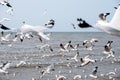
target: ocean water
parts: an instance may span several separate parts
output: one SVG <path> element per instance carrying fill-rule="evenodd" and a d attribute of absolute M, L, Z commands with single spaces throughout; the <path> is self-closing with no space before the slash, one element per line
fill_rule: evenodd
<path fill-rule="evenodd" d="M 37 37 L 30 38 L 32 39 L 28 40 L 30 39 L 26 39 L 22 42 L 18 41 L 13 43 L 11 47 L 8 46 L 8 44 L 1 44 L 0 47 L 0 64 L 1 66 L 3 62 L 10 62 L 11 64 L 9 69 L 7 69 L 8 73 L 9 74 L 6 74 L 0 73 L 0 80 L 57 80 L 57 77 L 61 75 L 61 76 L 65 76 L 67 79 L 65 80 L 74 80 L 73 77 L 76 75 L 81 75 L 81 78 L 75 80 L 120 80 L 120 38 L 118 37 L 109 35 L 105 33 L 99 32 L 52 32 L 50 36 L 50 40 L 48 41 L 44 40 L 41 43 Z M 75 61 L 71 59 L 77 52 L 78 51 L 74 51 L 70 50 L 69 52 L 64 52 L 60 51 L 60 46 L 59 48 L 60 43 L 65 44 L 69 41 L 71 41 L 72 46 L 73 45 L 78 44 L 81 46 L 78 49 L 79 54 L 78 61 L 79 62 L 75 62 Z M 115 52 L 115 57 L 106 58 L 106 56 L 107 55 L 103 54 L 104 49 L 104 45 L 106 44 L 108 40 L 109 40 L 113 41 L 112 46 L 112 48 Z M 92 51 L 88 50 L 84 47 L 82 45 L 83 41 L 92 39 L 93 38 L 98 39 L 98 41 L 95 45 Z M 96 62 L 94 63 L 90 63 L 87 65 L 83 67 L 79 67 L 81 63 L 79 59 L 87 55 L 91 56 L 89 57 L 96 60 Z M 99 77 L 95 79 L 89 76 L 89 74 L 91 74 L 95 66 L 98 66 L 97 76 Z M 53 52 L 50 51 L 49 48 L 41 49 L 38 47 L 45 44 L 49 44 L 53 48 Z M 52 70 L 49 72 L 42 75 L 42 72 L 46 70 L 50 66 Z M 15 66 L 19 63 L 20 63 L 20 61 L 26 62 L 18 67 Z M 109 72 L 115 72 L 115 74 L 108 75 Z M 103 59 L 101 62 L 100 60 L 103 58 Z"/>

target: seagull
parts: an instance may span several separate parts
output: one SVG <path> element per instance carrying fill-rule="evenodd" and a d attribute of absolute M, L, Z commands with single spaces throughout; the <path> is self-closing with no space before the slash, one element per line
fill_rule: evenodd
<path fill-rule="evenodd" d="M 98 66 L 96 66 L 92 73 L 93 74 L 88 75 L 93 78 L 97 78 L 97 74 Z"/>
<path fill-rule="evenodd" d="M 69 42 L 64 45 L 61 43 L 60 44 L 60 49 L 61 51 L 65 51 L 69 52 L 68 47 L 70 46 L 71 42 L 72 41 L 67 41 Z"/>
<path fill-rule="evenodd" d="M 51 52 L 53 52 L 53 48 L 48 44 L 43 44 L 45 45 L 40 46 L 40 49 L 44 49 L 48 47 L 49 48 Z"/>
<path fill-rule="evenodd" d="M 26 24 L 25 25 L 25 21 L 24 23 L 18 30 L 17 34 L 22 35 L 26 33 L 30 33 L 29 32 L 33 34 L 34 35 L 38 36 L 40 40 L 41 38 L 41 37 L 47 40 L 51 40 L 50 39 L 47 35 L 43 33 L 43 30 L 49 29 L 53 27 L 54 26 L 54 22 L 55 22 L 53 19 L 49 21 L 48 24 L 47 24 L 44 26 L 34 26 Z"/>
<path fill-rule="evenodd" d="M 77 51 L 79 47 L 79 44 L 75 44 L 74 46 L 70 43 L 68 47 L 72 50 L 75 51 Z"/>
<path fill-rule="evenodd" d="M 25 34 L 23 33 L 18 34 L 20 33 L 16 33 L 15 35 L 15 39 L 14 37 L 13 42 L 16 42 L 19 38 L 22 43 L 25 38 Z M 26 32 L 26 34 L 27 34 L 27 33 Z"/>
<path fill-rule="evenodd" d="M 93 38 L 90 40 L 84 40 L 83 43 L 83 47 L 84 45 L 87 49 L 88 50 L 92 50 L 95 45 L 94 45 L 97 41 L 98 43 L 98 39 Z"/>
<path fill-rule="evenodd" d="M 105 44 L 103 53 L 109 55 L 105 58 L 114 57 L 114 53 L 116 53 L 112 50 L 111 43 L 113 43 L 113 41 L 108 41 L 106 45 Z"/>
<path fill-rule="evenodd" d="M 70 43 L 70 48 L 73 48 L 70 50 L 77 51 L 79 47 L 79 44 L 77 44 L 74 46 L 73 47 Z"/>
<path fill-rule="evenodd" d="M 112 35 L 116 36 L 120 36 L 120 5 L 116 10 L 113 17 L 110 22 L 106 21 L 106 17 L 111 14 L 109 13 L 100 13 L 99 15 L 99 19 L 95 25 L 93 27 L 100 29 L 105 32 Z M 85 28 L 90 27 L 88 26 L 84 27 L 82 28 Z"/>
<path fill-rule="evenodd" d="M 0 0 L 0 4 L 4 5 L 11 8 L 12 7 L 10 3 L 8 1 L 4 0 Z"/>
<path fill-rule="evenodd" d="M 40 79 L 47 73 L 50 73 L 50 71 L 54 71 L 55 69 L 54 68 L 54 64 L 50 64 L 46 69 L 42 71 L 42 76 L 41 74 Z"/>
<path fill-rule="evenodd" d="M 5 12 L 11 15 L 13 15 L 13 8 L 10 8 Z"/>
<path fill-rule="evenodd" d="M 92 27 L 91 25 L 86 22 L 86 21 L 81 18 L 77 18 L 78 23 L 79 21 L 78 26 L 81 28 Z"/>
<path fill-rule="evenodd" d="M 52 19 L 51 19 L 44 25 L 48 28 L 53 28 L 54 24 L 55 26 L 55 21 Z"/>
<path fill-rule="evenodd" d="M 0 4 L 8 7 L 9 8 L 6 12 L 11 15 L 13 14 L 13 9 L 11 4 L 6 0 L 0 0 Z"/>
<path fill-rule="evenodd" d="M 4 30 L 9 30 L 11 29 L 7 27 L 2 24 L 0 24 L 0 28 Z"/>
<path fill-rule="evenodd" d="M 79 52 L 77 52 L 74 57 L 70 58 L 76 61 L 74 62 L 78 62 L 78 59 L 77 59 L 79 55 Z"/>
<path fill-rule="evenodd" d="M 4 36 L 5 35 L 1 36 L 1 41 L 8 42 L 9 42 L 9 38 L 11 35 L 11 33 L 8 33 L 8 34 Z M 4 34 L 3 32 L 2 34 Z"/>
<path fill-rule="evenodd" d="M 80 67 L 82 67 L 90 63 L 90 62 L 94 63 L 92 62 L 96 62 L 96 60 L 91 59 L 90 60 L 89 55 L 85 56 L 86 57 L 79 59 L 81 60 L 81 64 Z"/>
<path fill-rule="evenodd" d="M 0 21 L 0 23 L 11 20 L 8 18 L 2 18 Z"/>
<path fill-rule="evenodd" d="M 10 64 L 12 63 L 8 62 L 5 62 L 7 63 L 3 63 L 3 65 L 0 70 L 0 73 L 8 74 L 8 71 L 6 71 L 9 67 L 10 69 Z"/>

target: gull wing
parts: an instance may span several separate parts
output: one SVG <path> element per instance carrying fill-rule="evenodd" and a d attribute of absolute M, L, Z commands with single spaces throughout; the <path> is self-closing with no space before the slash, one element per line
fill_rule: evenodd
<path fill-rule="evenodd" d="M 11 33 L 10 33 L 6 35 L 5 34 L 5 39 L 8 39 L 10 37 Z"/>
<path fill-rule="evenodd" d="M 29 32 L 41 32 L 43 30 L 48 29 L 43 26 L 33 26 L 25 24 L 26 25 L 21 26 L 19 30 L 24 33 Z"/>
<path fill-rule="evenodd" d="M 5 70 L 9 68 L 11 64 L 12 63 L 8 63 L 1 69 Z"/>
<path fill-rule="evenodd" d="M 120 5 L 115 12 L 115 13 L 111 21 L 110 20 L 110 25 L 114 27 L 112 28 L 118 29 L 116 30 L 120 30 Z"/>
<path fill-rule="evenodd" d="M 50 40 L 50 38 L 42 32 L 39 32 L 38 35 L 47 40 Z"/>
<path fill-rule="evenodd" d="M 9 30 L 11 29 L 7 27 L 2 24 L 0 24 L 0 28 L 4 30 Z"/>

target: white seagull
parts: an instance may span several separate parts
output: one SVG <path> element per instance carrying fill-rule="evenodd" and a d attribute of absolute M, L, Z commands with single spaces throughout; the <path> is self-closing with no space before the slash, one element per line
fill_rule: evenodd
<path fill-rule="evenodd" d="M 11 20 L 8 18 L 2 18 L 0 21 L 0 23 Z"/>
<path fill-rule="evenodd" d="M 43 48 L 44 50 L 48 47 L 49 48 L 51 52 L 53 52 L 53 48 L 50 46 L 52 45 L 46 44 L 42 45 L 38 46 L 40 45 L 36 46 L 38 47 L 42 50 Z"/>
<path fill-rule="evenodd" d="M 70 58 L 76 61 L 74 62 L 78 62 L 78 59 L 77 59 L 79 55 L 79 52 L 77 52 L 74 57 Z"/>
<path fill-rule="evenodd" d="M 93 38 L 90 40 L 84 40 L 83 43 L 83 47 L 84 45 L 87 49 L 88 50 L 93 50 L 93 47 L 96 45 L 94 45 L 97 41 L 98 43 L 98 39 Z"/>
<path fill-rule="evenodd" d="M 117 36 L 120 36 L 120 5 L 116 10 L 114 15 L 110 22 L 106 21 L 106 17 L 111 13 L 100 13 L 99 15 L 99 19 L 95 25 L 93 27 L 100 29 L 109 34 Z M 84 28 L 91 27 L 89 26 L 85 26 Z"/>
<path fill-rule="evenodd" d="M 106 58 L 113 57 L 114 57 L 114 53 L 116 53 L 112 50 L 111 43 L 113 43 L 113 41 L 108 41 L 106 45 L 105 44 L 103 53 L 108 55 L 107 56 Z"/>
<path fill-rule="evenodd" d="M 26 24 L 25 23 L 18 29 L 16 30 L 18 31 L 17 34 L 22 35 L 26 33 L 32 33 L 34 35 L 38 36 L 40 39 L 43 38 L 47 40 L 50 40 L 50 38 L 46 35 L 43 33 L 43 30 L 49 29 L 53 27 L 55 23 L 56 22 L 52 19 L 53 20 L 49 20 L 47 24 L 44 26 L 39 26 L 41 25 L 37 26 L 34 26 Z"/>
<path fill-rule="evenodd" d="M 90 62 L 94 63 L 92 62 L 96 62 L 96 60 L 91 59 L 90 60 L 89 55 L 85 56 L 86 57 L 79 59 L 81 60 L 81 64 L 80 67 L 82 67 L 90 63 Z"/>
<path fill-rule="evenodd" d="M 12 7 L 10 3 L 6 0 L 0 0 L 0 4 L 4 5 L 8 7 Z"/>
<path fill-rule="evenodd" d="M 60 50 L 62 51 L 69 52 L 68 47 L 70 46 L 71 42 L 70 40 L 69 42 L 64 45 L 61 43 L 60 44 Z"/>
<path fill-rule="evenodd" d="M 98 67 L 96 66 L 92 73 L 93 74 L 88 75 L 93 78 L 97 78 L 98 77 L 97 74 Z"/>
<path fill-rule="evenodd" d="M 9 42 L 10 41 L 9 37 L 10 39 L 11 33 L 9 33 L 6 35 L 1 36 L 1 41 L 4 42 L 2 41 L 6 42 Z"/>
<path fill-rule="evenodd" d="M 10 64 L 12 63 L 7 62 L 5 63 L 3 63 L 3 65 L 0 70 L 0 74 L 1 73 L 7 74 L 8 72 L 9 71 L 5 71 L 9 68 L 10 68 Z"/>

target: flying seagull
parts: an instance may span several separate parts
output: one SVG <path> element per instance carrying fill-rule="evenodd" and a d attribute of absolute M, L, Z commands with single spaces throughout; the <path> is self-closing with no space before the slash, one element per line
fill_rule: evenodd
<path fill-rule="evenodd" d="M 98 73 L 97 69 L 98 71 L 98 66 L 96 66 L 92 73 L 93 74 L 88 75 L 93 78 L 97 78 L 97 71 Z"/>
<path fill-rule="evenodd" d="M 0 73 L 8 74 L 8 73 L 7 69 L 10 68 L 11 63 L 9 62 L 5 62 L 7 63 L 3 63 L 2 67 L 0 69 Z"/>
<path fill-rule="evenodd" d="M 77 18 L 78 24 L 79 27 L 82 28 L 93 27 L 91 25 L 81 18 Z"/>
<path fill-rule="evenodd" d="M 2 18 L 0 21 L 0 23 L 11 20 L 8 18 Z"/>
<path fill-rule="evenodd" d="M 12 7 L 10 3 L 5 0 L 0 0 L 0 4 L 4 5 L 8 7 Z"/>
<path fill-rule="evenodd" d="M 96 60 L 91 59 L 90 60 L 89 55 L 85 56 L 84 58 L 80 58 L 81 63 L 80 67 L 82 67 L 90 63 L 90 62 L 94 63 L 92 62 L 96 62 Z"/>
<path fill-rule="evenodd" d="M 25 21 L 24 24 L 16 31 L 18 31 L 17 34 L 22 35 L 27 33 L 31 33 L 36 36 L 38 36 L 38 37 L 41 41 L 41 38 L 43 38 L 47 40 L 51 40 L 50 39 L 47 35 L 43 33 L 43 30 L 50 29 L 54 26 L 54 22 L 56 22 L 52 19 L 53 20 L 49 20 L 47 24 L 44 26 L 39 26 L 41 25 L 36 26 L 25 24 Z"/>
<path fill-rule="evenodd" d="M 7 27 L 2 24 L 0 24 L 0 28 L 4 30 L 9 30 L 11 29 Z"/>
<path fill-rule="evenodd" d="M 116 10 L 114 15 L 110 22 L 107 21 L 106 18 L 109 14 L 110 16 L 110 13 L 100 13 L 99 15 L 99 19 L 95 25 L 93 27 L 100 29 L 105 32 L 112 35 L 119 36 L 120 36 L 120 5 Z M 88 25 L 88 26 L 83 27 L 81 28 L 86 28 L 90 26 Z M 78 18 L 78 20 L 79 20 L 79 19 Z M 83 20 L 82 19 L 82 21 L 83 21 Z"/>
<path fill-rule="evenodd" d="M 53 28 L 54 24 L 55 26 L 55 21 L 52 19 L 51 19 L 44 25 L 48 28 Z"/>

